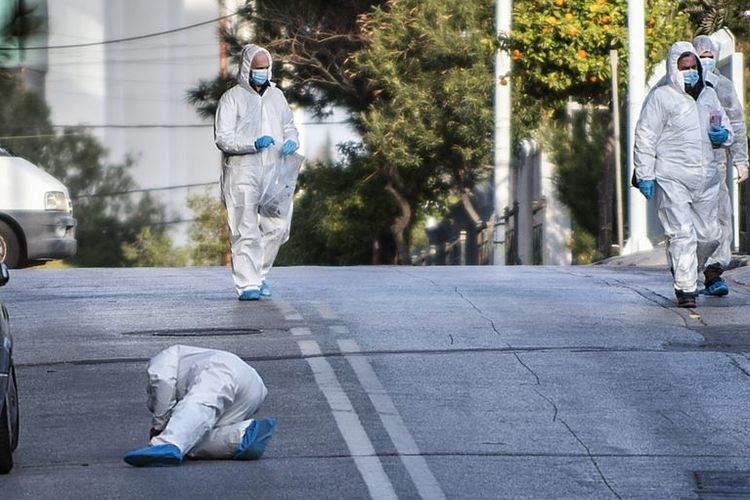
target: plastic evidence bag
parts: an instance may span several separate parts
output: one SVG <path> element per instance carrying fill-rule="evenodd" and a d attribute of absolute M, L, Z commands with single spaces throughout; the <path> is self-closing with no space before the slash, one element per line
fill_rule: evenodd
<path fill-rule="evenodd" d="M 272 218 L 286 218 L 290 213 L 298 176 L 305 157 L 297 153 L 280 157 L 263 181 L 263 188 L 259 202 L 259 212 L 261 216 Z"/>

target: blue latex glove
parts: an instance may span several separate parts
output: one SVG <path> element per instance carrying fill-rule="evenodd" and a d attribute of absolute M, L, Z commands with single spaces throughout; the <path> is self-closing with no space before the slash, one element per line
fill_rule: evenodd
<path fill-rule="evenodd" d="M 284 143 L 281 150 L 281 155 L 285 156 L 294 153 L 299 147 L 299 145 L 293 140 L 289 139 L 284 142 Z"/>
<path fill-rule="evenodd" d="M 256 150 L 260 151 L 276 143 L 271 136 L 266 135 L 259 138 L 255 141 L 254 145 Z"/>
<path fill-rule="evenodd" d="M 647 200 L 649 200 L 653 197 L 654 193 L 654 189 L 655 183 L 653 180 L 642 180 L 638 182 L 638 187 L 640 191 Z"/>
<path fill-rule="evenodd" d="M 729 131 L 725 127 L 718 125 L 712 125 L 710 130 L 708 134 L 711 141 L 713 145 L 720 146 L 728 140 L 729 136 Z"/>

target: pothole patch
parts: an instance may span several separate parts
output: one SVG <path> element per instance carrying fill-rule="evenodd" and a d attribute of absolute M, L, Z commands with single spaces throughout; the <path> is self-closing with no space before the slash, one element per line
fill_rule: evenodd
<path fill-rule="evenodd" d="M 719 326 L 713 326 L 695 327 L 691 329 L 705 337 L 703 342 L 688 343 L 684 342 L 670 342 L 665 345 L 665 350 L 686 351 L 709 351 L 735 353 L 746 352 L 750 352 L 750 341 L 749 328 L 745 325 L 723 325 Z"/>

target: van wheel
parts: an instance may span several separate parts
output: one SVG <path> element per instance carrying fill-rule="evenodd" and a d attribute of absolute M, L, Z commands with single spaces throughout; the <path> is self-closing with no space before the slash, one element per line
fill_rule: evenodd
<path fill-rule="evenodd" d="M 9 400 L 11 432 L 11 450 L 15 451 L 18 446 L 20 426 L 20 416 L 18 396 L 18 391 L 15 367 L 11 364 L 9 387 Z"/>
<path fill-rule="evenodd" d="M 11 269 L 17 268 L 21 259 L 21 252 L 19 240 L 12 228 L 4 222 L 0 220 L 0 262 L 4 262 Z"/>
<path fill-rule="evenodd" d="M 13 468 L 12 443 L 12 425 L 10 419 L 10 406 L 7 396 L 0 410 L 0 474 L 7 474 Z"/>

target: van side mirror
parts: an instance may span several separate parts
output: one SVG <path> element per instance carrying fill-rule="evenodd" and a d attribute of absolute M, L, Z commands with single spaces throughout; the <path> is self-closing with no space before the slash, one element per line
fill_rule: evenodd
<path fill-rule="evenodd" d="M 8 268 L 4 263 L 0 263 L 0 286 L 3 286 L 8 283 L 9 279 L 9 272 Z"/>

